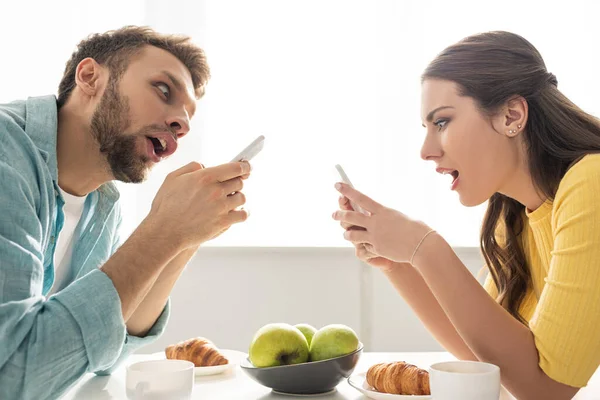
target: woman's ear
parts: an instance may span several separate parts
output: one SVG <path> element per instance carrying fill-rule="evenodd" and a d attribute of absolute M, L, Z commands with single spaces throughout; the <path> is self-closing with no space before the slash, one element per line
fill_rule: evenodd
<path fill-rule="evenodd" d="M 508 137 L 515 137 L 524 131 L 528 117 L 528 105 L 526 100 L 520 95 L 509 100 L 503 107 L 497 118 L 495 118 L 495 128 L 498 132 L 507 136 Z"/>

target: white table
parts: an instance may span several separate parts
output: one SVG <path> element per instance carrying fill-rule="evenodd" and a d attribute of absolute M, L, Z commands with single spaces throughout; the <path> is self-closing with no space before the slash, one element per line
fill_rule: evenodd
<path fill-rule="evenodd" d="M 238 367 L 220 375 L 204 377 L 196 377 L 193 398 L 198 399 L 223 400 L 237 399 L 248 400 L 287 400 L 295 398 L 315 398 L 321 400 L 366 400 L 364 396 L 345 381 L 341 382 L 334 393 L 316 397 L 300 397 L 277 394 L 255 382 Z M 93 400 L 126 399 L 125 390 L 125 370 L 124 364 L 110 376 L 104 377 L 98 377 L 92 374 L 88 374 L 62 398 L 66 400 L 77 399 Z M 356 368 L 354 373 L 364 372 L 372 365 L 379 362 L 398 361 L 407 361 L 424 369 L 436 362 L 455 359 L 448 353 L 441 352 L 384 353 L 364 352 Z M 588 386 L 579 392 L 575 399 L 580 400 L 600 400 L 600 372 L 596 372 Z M 134 355 L 129 358 L 125 365 L 149 359 L 156 358 L 148 355 Z M 514 399 L 508 392 L 504 391 L 500 400 L 507 400 Z"/>

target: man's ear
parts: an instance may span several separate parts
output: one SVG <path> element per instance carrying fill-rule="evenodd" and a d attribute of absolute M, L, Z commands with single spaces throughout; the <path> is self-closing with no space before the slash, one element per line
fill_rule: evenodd
<path fill-rule="evenodd" d="M 509 100 L 503 107 L 501 111 L 495 119 L 494 123 L 496 131 L 509 137 L 515 137 L 524 131 L 528 117 L 528 105 L 526 100 L 520 95 Z"/>
<path fill-rule="evenodd" d="M 89 57 L 82 60 L 77 66 L 75 76 L 75 81 L 78 88 L 84 93 L 90 97 L 94 97 L 100 94 L 104 87 L 104 81 L 107 77 L 105 76 L 107 72 L 106 69 L 99 64 L 92 58 Z"/>

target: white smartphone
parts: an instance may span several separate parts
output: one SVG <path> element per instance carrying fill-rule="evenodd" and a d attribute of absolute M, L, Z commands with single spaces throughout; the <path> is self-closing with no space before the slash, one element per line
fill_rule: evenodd
<path fill-rule="evenodd" d="M 264 142 L 265 138 L 264 135 L 261 135 L 251 143 L 243 150 L 230 161 L 233 162 L 249 161 L 255 156 L 262 150 L 264 146 Z"/>
<path fill-rule="evenodd" d="M 354 186 L 351 182 L 349 178 L 340 164 L 334 165 L 337 170 L 343 182 L 354 188 Z M 353 209 L 358 212 L 368 215 L 366 211 L 356 204 L 350 200 L 350 204 Z"/>

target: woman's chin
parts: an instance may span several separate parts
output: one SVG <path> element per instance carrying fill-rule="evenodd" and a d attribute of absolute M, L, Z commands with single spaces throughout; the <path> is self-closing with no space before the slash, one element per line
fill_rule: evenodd
<path fill-rule="evenodd" d="M 466 207 L 474 207 L 478 206 L 482 204 L 489 199 L 485 197 L 469 195 L 469 193 L 462 192 L 458 192 L 459 196 L 459 200 L 462 205 Z"/>

